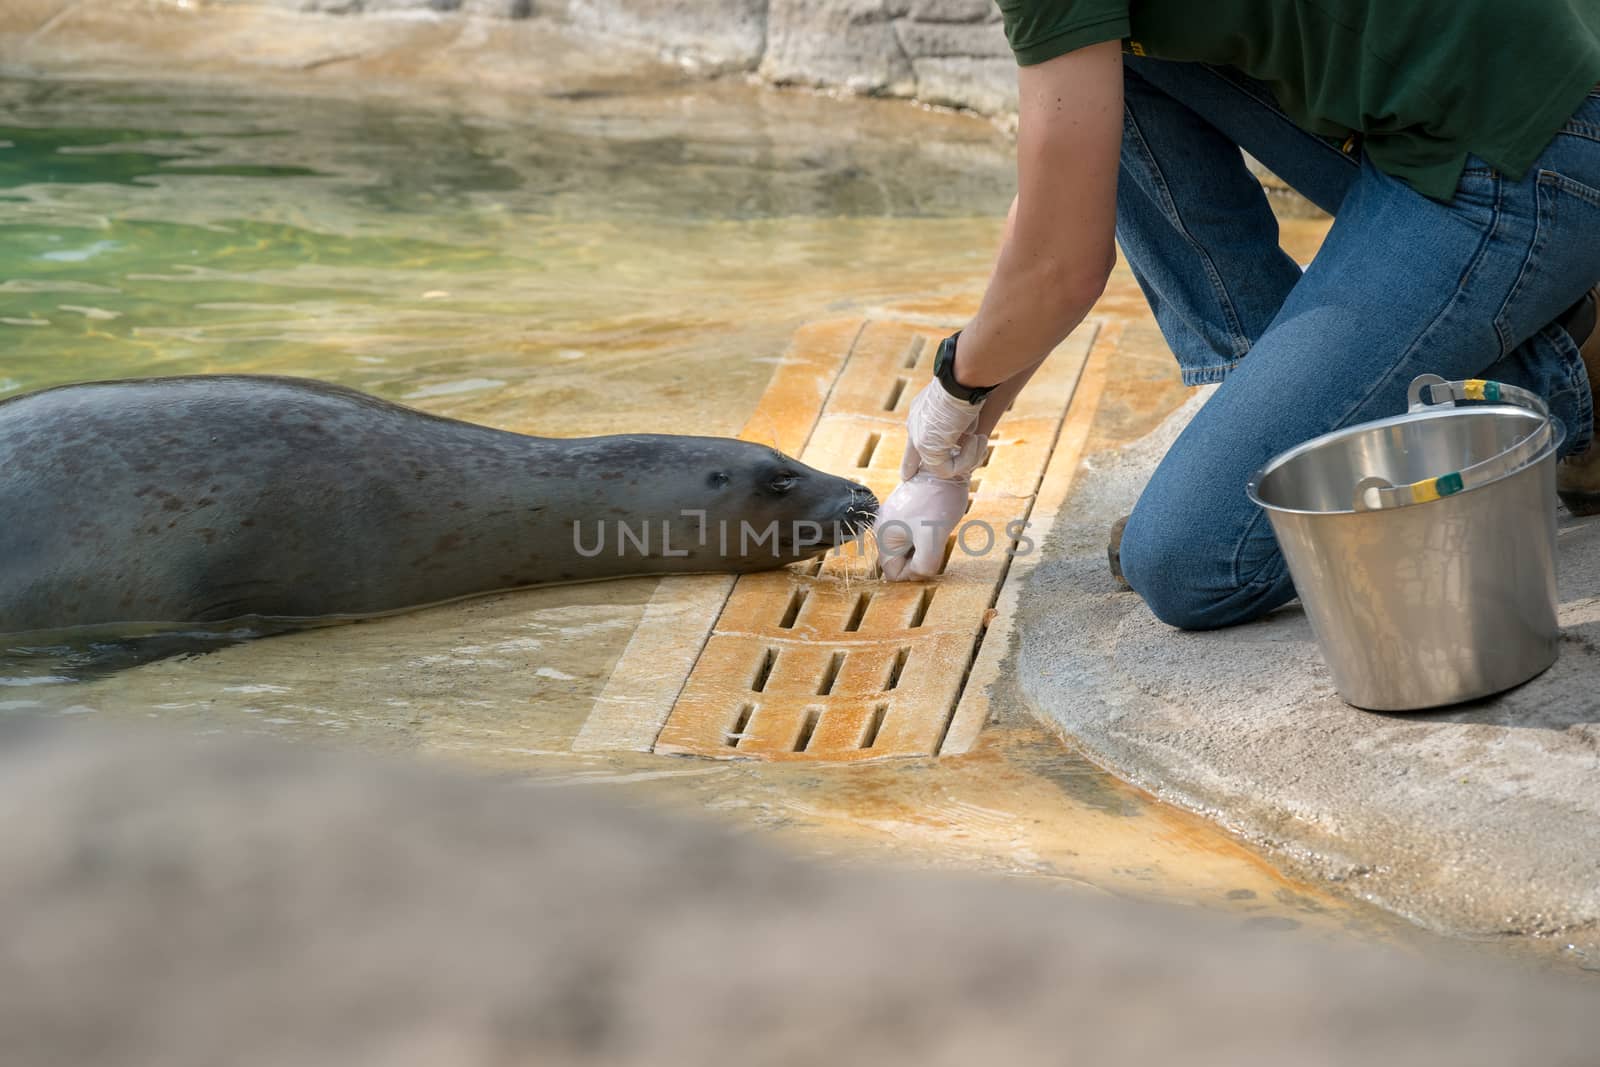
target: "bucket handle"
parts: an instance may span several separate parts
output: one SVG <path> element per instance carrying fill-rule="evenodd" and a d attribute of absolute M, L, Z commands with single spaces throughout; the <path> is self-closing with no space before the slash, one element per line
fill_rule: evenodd
<path fill-rule="evenodd" d="M 1479 379 L 1448 381 L 1435 374 L 1421 374 L 1412 380 L 1407 393 L 1408 412 L 1414 413 L 1435 405 L 1454 405 L 1457 401 L 1470 400 L 1508 403 L 1531 409 L 1548 418 L 1549 410 L 1544 400 L 1532 391 L 1507 384 Z"/>
<path fill-rule="evenodd" d="M 1357 483 L 1354 492 L 1354 511 L 1370 511 L 1428 502 L 1484 484 L 1528 464 L 1546 448 L 1551 440 L 1552 422 L 1547 404 L 1538 395 L 1516 386 L 1479 379 L 1447 381 L 1437 375 L 1423 374 L 1414 378 L 1408 389 L 1408 412 L 1413 413 L 1438 405 L 1454 406 L 1458 401 L 1469 400 L 1508 403 L 1533 410 L 1545 418 L 1536 429 L 1501 453 L 1461 470 L 1399 486 L 1379 476 L 1368 476 Z M 1370 501 L 1374 495 L 1378 501 L 1375 506 Z"/>

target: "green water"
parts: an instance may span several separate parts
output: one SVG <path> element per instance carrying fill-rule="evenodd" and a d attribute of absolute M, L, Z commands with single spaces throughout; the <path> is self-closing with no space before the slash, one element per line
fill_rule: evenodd
<path fill-rule="evenodd" d="M 889 300 L 974 291 L 985 275 L 1012 184 L 1011 147 L 985 123 L 879 102 L 842 101 L 728 85 L 556 99 L 437 102 L 295 96 L 273 91 L 51 80 L 0 80 L 0 396 L 80 379 L 233 371 L 315 376 L 456 417 L 547 435 L 643 431 L 737 434 L 798 324 Z M 280 637 L 60 685 L 56 652 L 0 654 L 0 710 L 155 715 L 244 730 L 353 734 L 367 745 L 461 744 L 477 753 L 563 749 L 592 703 L 655 585 L 647 580 L 529 592 L 366 625 Z"/>
<path fill-rule="evenodd" d="M 737 87 L 566 100 L 534 98 L 525 110 L 470 111 L 254 92 L 17 79 L 0 84 L 0 396 L 76 379 L 240 370 L 316 376 L 459 416 L 551 434 L 658 429 L 735 433 L 798 322 L 883 299 L 933 292 L 982 277 L 1012 185 L 1009 147 L 982 122 L 919 115 L 908 108 L 827 100 Z"/>

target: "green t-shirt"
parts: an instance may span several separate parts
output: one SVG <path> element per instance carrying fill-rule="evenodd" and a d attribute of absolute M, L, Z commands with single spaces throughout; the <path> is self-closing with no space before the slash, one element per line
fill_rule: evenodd
<path fill-rule="evenodd" d="M 1020 65 L 1036 64 L 1089 44 L 1121 39 L 1132 54 L 1229 66 L 1270 85 L 1282 110 L 1314 134 L 1341 139 L 1359 131 L 1372 162 L 1436 200 L 1450 200 L 1469 152 L 1518 180 L 1600 79 L 1600 0 L 1072 0 L 998 0 L 1010 44 Z"/>

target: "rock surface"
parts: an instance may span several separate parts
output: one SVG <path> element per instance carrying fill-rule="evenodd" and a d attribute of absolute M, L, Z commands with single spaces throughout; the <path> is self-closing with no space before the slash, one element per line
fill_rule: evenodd
<path fill-rule="evenodd" d="M 458 14 L 551 21 L 630 46 L 647 46 L 681 63 L 714 70 L 755 72 L 770 81 L 910 98 L 968 108 L 990 115 L 1007 115 L 1016 105 L 1016 65 L 1001 28 L 998 6 L 989 0 L 592 0 L 209 0 L 208 7 L 269 7 L 291 11 L 344 15 L 409 13 L 427 15 Z"/>
<path fill-rule="evenodd" d="M 595 35 L 653 47 L 681 60 L 723 68 L 751 70 L 760 62 L 768 33 L 768 17 L 766 0 L 569 0 L 564 4 L 539 4 L 534 9 L 534 15 L 568 22 Z"/>
<path fill-rule="evenodd" d="M 1296 603 L 1255 624 L 1211 633 L 1180 633 L 1155 620 L 1138 596 L 1115 585 L 1107 571 L 1105 532 L 1130 507 L 1167 447 L 1203 400 L 1198 395 L 1153 434 L 1121 451 L 1090 457 L 1023 600 L 1018 666 L 1022 689 L 1035 708 L 1109 769 L 1184 807 L 1206 813 L 1316 874 L 1441 931 L 1478 936 L 1522 934 L 1549 938 L 1600 969 L 1600 654 L 1600 522 L 1566 522 L 1559 537 L 1562 658 L 1546 674 L 1501 697 L 1428 714 L 1384 715 L 1357 710 L 1338 699 L 1305 616 Z"/>
<path fill-rule="evenodd" d="M 10 724 L 0 734 L 0 901 L 8 920 L 0 945 L 0 1057 L 5 1063 L 182 1067 L 193 1065 L 652 1064 L 865 1062 L 879 1065 L 1014 1064 L 1073 1062 L 1223 1064 L 1589 1065 L 1600 1034 L 1591 985 L 1513 970 L 1350 950 L 1214 923 L 1194 915 L 1021 885 L 805 866 L 708 828 L 615 807 L 594 790 L 472 780 L 340 755 L 237 742 L 205 744 L 152 732 L 103 733 Z"/>

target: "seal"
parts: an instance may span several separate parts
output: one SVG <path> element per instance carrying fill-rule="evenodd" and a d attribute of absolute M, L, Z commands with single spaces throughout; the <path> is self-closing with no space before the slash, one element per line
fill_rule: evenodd
<path fill-rule="evenodd" d="M 781 566 L 840 546 L 871 523 L 877 501 L 865 487 L 808 467 L 767 446 L 725 438 L 665 435 L 541 438 L 439 417 L 328 383 L 285 377 L 218 375 L 95 382 L 55 387 L 0 402 L 0 634 L 91 627 L 208 624 L 248 618 L 304 620 L 370 616 L 515 587 L 673 572 L 748 571 Z"/>

